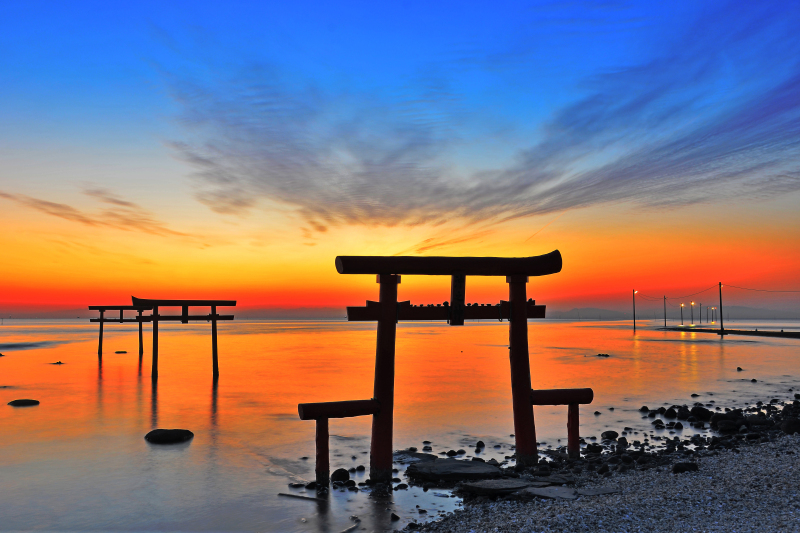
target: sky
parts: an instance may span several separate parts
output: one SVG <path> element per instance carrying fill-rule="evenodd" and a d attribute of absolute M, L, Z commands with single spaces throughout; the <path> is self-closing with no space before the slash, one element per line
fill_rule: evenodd
<path fill-rule="evenodd" d="M 337 275 L 333 262 L 337 255 L 531 256 L 561 250 L 563 272 L 529 281 L 528 295 L 555 310 L 584 306 L 627 310 L 633 289 L 654 297 L 686 295 L 722 283 L 773 290 L 800 290 L 800 3 L 796 2 L 263 2 L 4 2 L 0 11 L 0 314 L 128 303 L 131 297 L 236 299 L 244 309 L 342 308 L 378 298 L 374 277 Z M 419 304 L 449 299 L 448 278 L 403 277 L 399 297 Z M 466 300 L 487 303 L 508 297 L 504 278 L 468 278 Z M 738 304 L 773 306 L 768 293 L 738 292 L 731 295 Z M 800 307 L 799 297 L 780 304 Z"/>

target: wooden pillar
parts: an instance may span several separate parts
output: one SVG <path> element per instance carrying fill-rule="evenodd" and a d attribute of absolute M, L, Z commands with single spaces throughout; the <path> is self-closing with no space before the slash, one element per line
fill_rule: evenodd
<path fill-rule="evenodd" d="M 215 379 L 219 377 L 218 356 L 217 333 L 217 317 L 216 306 L 211 306 L 211 311 L 212 319 L 211 317 L 212 327 L 212 356 L 213 376 Z"/>
<path fill-rule="evenodd" d="M 99 329 L 98 356 L 102 356 L 103 335 L 104 319 L 104 310 L 100 310 Z"/>
<path fill-rule="evenodd" d="M 512 399 L 517 462 L 518 466 L 534 466 L 538 461 L 533 411 L 531 404 L 531 383 L 528 344 L 527 319 L 527 301 L 526 288 L 528 277 L 523 275 L 515 275 L 506 277 L 509 288 L 510 317 L 509 334 Z"/>
<path fill-rule="evenodd" d="M 570 458 L 576 459 L 580 457 L 580 443 L 579 420 L 579 404 L 575 403 L 570 403 L 568 406 L 568 421 L 567 425 L 568 431 L 568 453 Z"/>
<path fill-rule="evenodd" d="M 142 314 L 142 310 L 138 310 L 138 315 L 139 323 L 138 321 L 139 344 L 139 358 L 141 362 L 143 352 L 143 331 Z"/>
<path fill-rule="evenodd" d="M 153 346 L 152 351 L 152 359 L 151 376 L 152 380 L 157 380 L 158 376 L 158 307 L 154 306 L 152 314 L 153 332 L 153 338 L 152 342 Z"/>
<path fill-rule="evenodd" d="M 378 320 L 376 357 L 373 398 L 379 403 L 380 411 L 373 415 L 370 460 L 370 477 L 373 481 L 391 482 L 392 471 L 393 411 L 395 363 L 395 347 L 397 316 L 397 286 L 400 282 L 400 275 L 377 275 L 377 281 L 380 285 L 380 316 Z"/>
<path fill-rule="evenodd" d="M 318 486 L 327 486 L 330 481 L 329 444 L 329 419 L 325 418 L 316 419 L 316 464 L 315 468 L 316 480 Z"/>

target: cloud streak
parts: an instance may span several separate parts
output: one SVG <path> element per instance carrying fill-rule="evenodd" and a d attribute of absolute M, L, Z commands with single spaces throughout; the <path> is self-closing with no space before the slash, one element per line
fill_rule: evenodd
<path fill-rule="evenodd" d="M 190 237 L 189 234 L 170 229 L 164 223 L 157 220 L 148 211 L 136 204 L 124 200 L 104 189 L 98 188 L 89 188 L 84 191 L 87 195 L 104 203 L 113 205 L 114 209 L 105 209 L 93 214 L 87 213 L 67 204 L 53 202 L 20 194 L 14 194 L 0 191 L 0 197 L 25 207 L 56 217 L 88 226 L 113 228 L 126 231 L 136 231 L 159 236 Z"/>
<path fill-rule="evenodd" d="M 218 213 L 245 213 L 263 199 L 295 207 L 317 232 L 337 224 L 438 224 L 455 218 L 475 222 L 503 220 L 625 201 L 648 207 L 668 207 L 725 199 L 746 194 L 766 197 L 800 190 L 800 46 L 798 10 L 779 4 L 730 4 L 703 15 L 650 60 L 597 74 L 584 82 L 584 96 L 556 111 L 542 127 L 538 141 L 519 153 L 514 162 L 478 172 L 461 171 L 451 149 L 463 142 L 458 130 L 469 115 L 445 70 L 389 102 L 369 95 L 335 94 L 309 83 L 288 82 L 278 70 L 265 66 L 252 68 L 227 81 L 175 83 L 172 94 L 182 107 L 187 138 L 171 145 L 196 171 L 199 199 Z M 80 216 L 63 209 L 57 217 Z"/>

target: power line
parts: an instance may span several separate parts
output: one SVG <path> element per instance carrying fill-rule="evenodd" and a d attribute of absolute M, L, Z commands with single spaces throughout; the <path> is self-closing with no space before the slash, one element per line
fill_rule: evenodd
<path fill-rule="evenodd" d="M 773 290 L 759 289 L 747 288 L 735 286 L 728 284 L 723 284 L 724 287 L 728 287 L 746 290 L 762 292 L 781 293 L 800 293 L 800 291 L 794 290 Z"/>

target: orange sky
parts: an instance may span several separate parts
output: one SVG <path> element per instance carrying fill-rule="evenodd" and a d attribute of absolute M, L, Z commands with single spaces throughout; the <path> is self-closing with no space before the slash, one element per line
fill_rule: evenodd
<path fill-rule="evenodd" d="M 345 307 L 378 297 L 373 276 L 340 276 L 334 268 L 335 255 L 434 255 L 527 256 L 561 250 L 564 267 L 560 274 L 530 280 L 529 295 L 552 309 L 567 310 L 573 307 L 628 308 L 632 287 L 653 295 L 683 295 L 720 282 L 750 287 L 795 289 L 800 268 L 800 216 L 795 206 L 800 204 L 800 193 L 769 200 L 700 204 L 670 209 L 647 209 L 622 203 L 570 210 L 558 215 L 523 218 L 496 224 L 453 220 L 437 227 L 429 225 L 384 227 L 332 226 L 326 232 L 309 231 L 301 218 L 289 211 L 266 208 L 241 217 L 213 213 L 191 200 L 176 196 L 175 210 L 158 206 L 147 210 L 147 197 L 136 198 L 135 191 L 124 197 L 140 206 L 150 222 L 136 226 L 105 223 L 109 214 L 90 202 L 66 204 L 83 215 L 71 219 L 0 197 L 0 247 L 3 251 L 0 307 L 6 317 L 18 309 L 80 308 L 90 304 L 128 303 L 131 295 L 143 297 L 212 297 L 237 299 L 242 308 Z M 449 299 L 449 279 L 404 276 L 399 297 L 417 302 L 440 302 Z M 494 302 L 507 297 L 505 281 L 498 278 L 468 278 L 467 301 Z"/>

